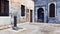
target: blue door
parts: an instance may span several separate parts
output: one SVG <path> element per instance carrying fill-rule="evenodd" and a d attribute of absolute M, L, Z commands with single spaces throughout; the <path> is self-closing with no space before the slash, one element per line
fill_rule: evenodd
<path fill-rule="evenodd" d="M 39 8 L 37 11 L 37 16 L 38 20 L 36 21 L 40 22 L 44 22 L 44 9 L 43 8 Z"/>

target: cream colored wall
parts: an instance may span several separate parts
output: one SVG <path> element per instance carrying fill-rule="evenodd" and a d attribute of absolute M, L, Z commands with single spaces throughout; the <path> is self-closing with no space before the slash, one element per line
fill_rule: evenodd
<path fill-rule="evenodd" d="M 34 2 L 30 0 L 20 0 L 20 2 L 21 4 L 20 5 L 25 5 L 25 7 L 27 9 L 28 8 L 30 10 L 30 9 L 34 11 Z M 25 17 L 20 17 L 20 19 L 22 22 L 26 22 L 26 19 L 28 18 L 28 21 L 27 22 L 29 22 L 29 14 L 28 14 L 28 17 L 26 17 L 27 15 Z M 26 11 L 26 10 L 25 11 Z M 27 14 L 27 13 L 26 14 Z"/>
<path fill-rule="evenodd" d="M 21 22 L 22 23 L 22 22 L 26 22 L 26 16 L 24 17 L 21 16 L 21 5 L 24 5 L 25 6 L 25 9 L 27 9 L 28 8 L 29 10 L 32 9 L 34 11 L 34 2 L 30 0 L 9 0 L 10 1 L 10 13 L 12 13 L 12 15 L 14 16 L 14 15 L 17 15 L 18 19 L 17 19 L 18 21 L 17 22 L 20 23 Z M 14 20 L 12 19 L 12 20 Z M 26 11 L 26 10 L 25 11 Z M 26 14 L 26 13 L 25 13 Z M 12 17 L 13 18 L 13 17 Z M 28 17 L 29 18 L 29 17 Z M 29 21 L 29 20 L 28 20 Z M 13 22 L 13 21 L 12 22 Z"/>
<path fill-rule="evenodd" d="M 20 6 L 20 2 L 14 0 L 10 0 L 9 6 L 10 4 L 9 8 L 10 6 L 9 10 L 10 8 L 9 12 L 10 10 L 10 15 L 12 15 L 11 19 L 12 17 L 12 24 L 14 20 L 13 21 L 14 16 L 17 16 L 17 22 L 19 22 L 20 16 L 20 9 L 21 11 Z"/>
<path fill-rule="evenodd" d="M 0 18 L 0 26 L 5 25 L 6 25 L 10 24 L 14 22 L 14 18 L 13 20 L 15 14 L 17 17 L 17 22 L 19 23 L 26 22 L 26 17 L 21 17 L 21 4 L 26 6 L 24 7 L 30 9 L 28 10 L 32 9 L 34 12 L 34 2 L 30 0 L 9 0 L 9 16 L 3 17 L 2 15 Z M 12 14 L 12 18 L 11 16 Z M 25 14 L 26 14 L 26 13 L 25 12 Z M 24 19 L 23 20 L 23 18 L 24 18 Z"/>
<path fill-rule="evenodd" d="M 30 0 L 20 0 L 20 3 L 24 5 L 30 9 L 33 9 L 34 7 L 34 2 Z"/>

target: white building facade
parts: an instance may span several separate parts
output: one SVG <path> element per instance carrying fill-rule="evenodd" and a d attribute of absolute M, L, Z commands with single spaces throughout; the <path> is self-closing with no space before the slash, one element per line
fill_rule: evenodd
<path fill-rule="evenodd" d="M 8 16 L 2 16 L 0 17 L 0 27 L 1 25 L 7 25 L 12 23 L 14 23 L 14 16 L 16 16 L 17 17 L 17 23 L 33 22 L 34 20 L 32 20 L 33 19 L 32 17 L 33 17 L 33 12 L 34 12 L 34 2 L 32 0 L 6 0 L 6 2 L 9 2 L 9 15 Z M 32 16 L 30 17 L 30 16 Z M 32 13 L 31 12 L 32 12 Z M 31 14 L 30 13 L 31 13 Z"/>

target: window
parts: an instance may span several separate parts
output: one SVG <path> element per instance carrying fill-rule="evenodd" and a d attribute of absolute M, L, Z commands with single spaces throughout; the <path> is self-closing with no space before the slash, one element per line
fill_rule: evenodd
<path fill-rule="evenodd" d="M 49 6 L 49 17 L 55 17 L 55 4 L 53 3 L 52 2 Z"/>
<path fill-rule="evenodd" d="M 25 6 L 23 5 L 21 5 L 21 16 L 25 16 Z"/>
<path fill-rule="evenodd" d="M 26 9 L 26 12 L 29 13 L 29 9 Z"/>
<path fill-rule="evenodd" d="M 5 0 L 0 0 L 0 16 L 9 16 L 9 1 Z"/>

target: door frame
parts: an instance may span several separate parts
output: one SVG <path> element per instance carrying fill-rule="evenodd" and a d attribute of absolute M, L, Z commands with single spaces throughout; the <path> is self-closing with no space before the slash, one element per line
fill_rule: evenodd
<path fill-rule="evenodd" d="M 37 10 L 40 8 L 43 8 L 44 12 L 44 23 L 45 21 L 45 7 L 37 7 L 36 10 L 36 20 L 38 20 Z"/>

